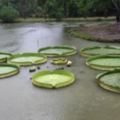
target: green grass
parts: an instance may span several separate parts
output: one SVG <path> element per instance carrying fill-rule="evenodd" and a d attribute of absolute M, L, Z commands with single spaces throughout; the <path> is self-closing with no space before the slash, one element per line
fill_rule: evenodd
<path fill-rule="evenodd" d="M 67 22 L 96 22 L 109 21 L 115 21 L 115 17 L 106 17 L 108 18 L 102 17 L 87 17 L 85 18 L 81 17 L 79 18 L 63 18 L 62 21 Z M 57 21 L 53 18 L 34 18 L 30 17 L 32 18 L 24 18 L 26 19 L 22 18 L 19 18 L 15 21 L 18 22 L 46 22 Z"/>
<path fill-rule="evenodd" d="M 107 21 L 115 21 L 115 17 L 85 17 L 87 18 L 83 17 L 79 17 L 81 18 L 64 18 L 63 21 L 70 22 L 94 22 Z"/>
<path fill-rule="evenodd" d="M 51 22 L 56 20 L 54 19 L 47 18 L 49 19 L 41 18 L 24 18 L 26 19 L 22 18 L 20 18 L 15 21 L 17 22 L 27 23 L 32 22 Z"/>

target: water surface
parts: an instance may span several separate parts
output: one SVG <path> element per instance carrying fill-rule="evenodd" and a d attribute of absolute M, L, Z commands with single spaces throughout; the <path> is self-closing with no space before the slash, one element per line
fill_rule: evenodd
<path fill-rule="evenodd" d="M 33 74 L 29 73 L 29 68 L 22 68 L 20 74 L 13 77 L 0 80 L 0 119 L 3 120 L 119 120 L 120 116 L 120 95 L 109 92 L 106 91 L 97 86 L 95 78 L 100 71 L 96 71 L 89 68 L 85 65 L 85 59 L 78 54 L 73 57 L 69 58 L 74 62 L 71 68 L 66 67 L 64 68 L 71 71 L 75 74 L 76 78 L 76 82 L 72 85 L 68 87 L 56 90 L 43 89 L 35 87 L 31 83 L 30 77 Z M 74 38 L 71 37 L 64 33 L 65 26 L 67 28 L 79 25 L 80 24 L 64 23 L 22 23 L 18 24 L 6 24 L 8 25 L 2 24 L 0 26 L 0 50 L 14 53 L 25 52 L 36 52 L 39 48 L 48 46 L 53 45 L 69 45 L 76 46 L 78 51 L 82 47 L 98 45 L 104 45 L 101 43 L 91 42 Z M 48 62 L 47 64 L 43 65 L 39 71 L 42 70 L 53 69 L 57 67 L 52 65 Z"/>

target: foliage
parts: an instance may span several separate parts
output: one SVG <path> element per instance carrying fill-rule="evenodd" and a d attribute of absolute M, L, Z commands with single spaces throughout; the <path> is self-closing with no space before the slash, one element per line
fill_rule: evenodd
<path fill-rule="evenodd" d="M 59 6 L 59 3 L 55 0 L 47 0 L 46 5 L 45 3 L 45 8 L 46 12 L 50 18 L 56 18 L 57 21 L 61 20 L 63 16 L 63 10 L 61 6 Z"/>
<path fill-rule="evenodd" d="M 37 0 L 8 0 L 10 4 L 16 8 L 19 12 L 21 17 L 25 18 L 28 17 L 32 17 L 33 13 L 34 14 L 37 7 Z"/>
<path fill-rule="evenodd" d="M 56 18 L 56 20 L 60 20 L 64 17 L 80 17 L 97 16 L 106 16 L 104 17 L 111 16 L 116 16 L 116 20 L 119 21 L 120 21 L 120 0 L 0 0 L 0 8 L 2 8 L 4 6 L 10 6 L 13 8 L 14 8 L 19 11 L 21 17 L 25 18 L 28 17 L 43 17 Z"/>
<path fill-rule="evenodd" d="M 116 15 L 116 18 L 119 23 L 120 19 L 120 0 L 86 0 L 87 1 L 85 5 L 84 10 L 85 11 L 86 11 L 90 16 L 92 12 L 93 15 L 105 16 L 110 15 Z M 83 2 L 85 0 L 80 0 Z"/>
<path fill-rule="evenodd" d="M 3 6 L 0 10 L 0 17 L 3 22 L 14 22 L 15 19 L 19 16 L 19 12 L 11 6 Z"/>
<path fill-rule="evenodd" d="M 35 11 L 35 17 L 42 17 L 44 15 L 44 11 L 43 11 L 42 7 L 38 6 Z"/>

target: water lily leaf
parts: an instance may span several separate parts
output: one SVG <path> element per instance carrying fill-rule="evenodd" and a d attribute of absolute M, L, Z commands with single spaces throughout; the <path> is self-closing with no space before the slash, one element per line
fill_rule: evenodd
<path fill-rule="evenodd" d="M 99 55 L 120 55 L 120 47 L 114 46 L 102 46 L 104 47 L 100 46 L 102 47 L 98 46 L 93 46 L 95 47 L 90 47 L 82 48 L 80 51 L 80 55 L 85 57 L 89 57 Z"/>
<path fill-rule="evenodd" d="M 75 81 L 75 77 L 74 74 L 68 71 L 64 70 L 56 70 L 52 71 L 44 71 L 34 74 L 32 78 L 32 83 L 37 86 L 39 87 L 50 88 L 59 88 L 67 86 L 71 84 Z"/>
<path fill-rule="evenodd" d="M 14 55 L 8 59 L 8 62 L 14 64 L 21 65 L 19 66 L 24 66 L 35 65 L 45 63 L 47 61 L 47 57 L 44 55 L 37 53 L 24 53 L 22 54 L 18 54 Z"/>
<path fill-rule="evenodd" d="M 76 54 L 76 48 L 69 46 L 52 46 L 50 47 L 40 48 L 38 51 L 38 52 L 46 55 L 50 57 L 59 56 L 68 56 Z"/>

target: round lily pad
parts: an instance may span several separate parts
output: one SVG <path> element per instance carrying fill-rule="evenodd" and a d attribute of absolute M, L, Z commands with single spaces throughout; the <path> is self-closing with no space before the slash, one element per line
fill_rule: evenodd
<path fill-rule="evenodd" d="M 44 55 L 37 53 L 24 53 L 22 54 L 18 54 L 14 55 L 8 59 L 8 62 L 14 64 L 21 65 L 19 66 L 24 66 L 35 65 L 45 63 L 47 61 L 47 57 Z"/>
<path fill-rule="evenodd" d="M 67 58 L 54 58 L 51 63 L 57 65 L 62 65 L 67 64 L 67 60 L 68 62 Z"/>
<path fill-rule="evenodd" d="M 55 56 L 69 56 L 75 54 L 76 54 L 76 49 L 74 47 L 68 46 L 57 46 L 51 47 L 53 46 L 49 47 L 41 48 L 38 50 L 38 52 L 46 55 L 50 57 Z"/>
<path fill-rule="evenodd" d="M 101 74 L 97 76 L 97 83 L 103 88 L 107 90 L 115 92 L 120 93 L 120 70 L 113 70 L 115 71 L 106 72 Z"/>
<path fill-rule="evenodd" d="M 6 62 L 7 61 L 7 57 L 8 58 L 12 55 L 9 53 L 0 52 L 0 62 Z"/>
<path fill-rule="evenodd" d="M 97 57 L 88 58 L 86 62 L 86 64 L 92 68 L 100 70 L 105 70 L 109 71 L 110 70 L 119 69 L 120 67 L 120 56 L 95 56 Z"/>
<path fill-rule="evenodd" d="M 1 64 L 0 67 L 0 78 L 3 78 L 15 75 L 15 74 L 19 73 L 19 67 L 15 65 L 7 64 Z"/>
<path fill-rule="evenodd" d="M 56 70 L 52 71 L 44 71 L 34 74 L 32 78 L 32 83 L 37 86 L 39 87 L 50 88 L 58 88 L 67 86 L 71 84 L 75 81 L 75 77 L 74 74 L 68 71 L 64 70 Z"/>
<path fill-rule="evenodd" d="M 80 51 L 80 55 L 87 57 L 89 57 L 99 55 L 120 55 L 120 47 L 112 46 L 106 46 L 102 47 L 98 46 L 96 46 L 92 47 L 82 48 Z"/>

